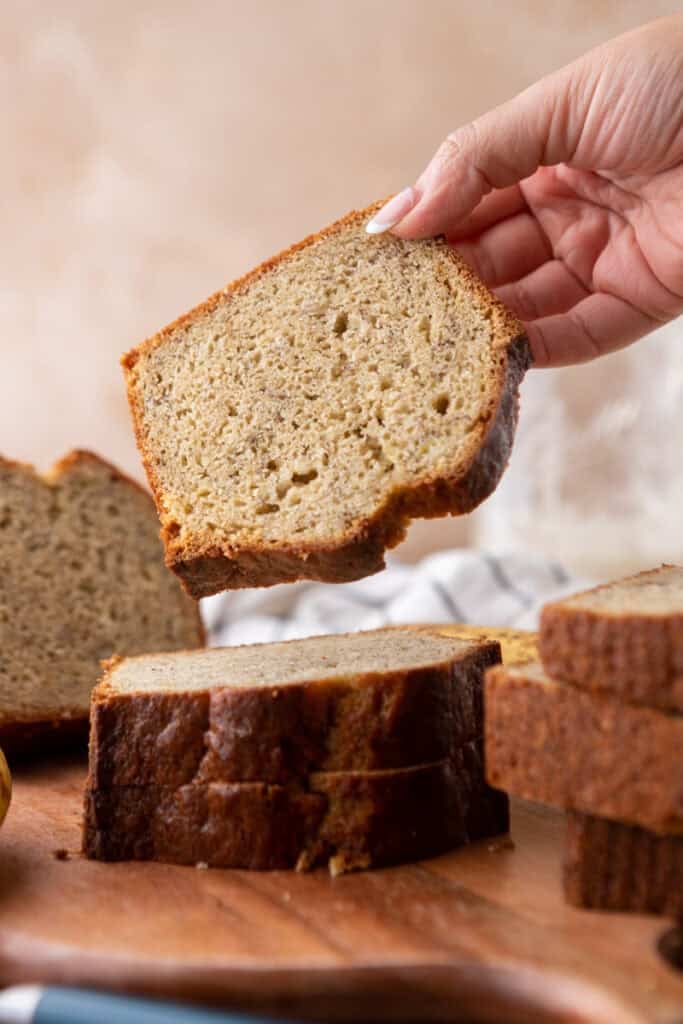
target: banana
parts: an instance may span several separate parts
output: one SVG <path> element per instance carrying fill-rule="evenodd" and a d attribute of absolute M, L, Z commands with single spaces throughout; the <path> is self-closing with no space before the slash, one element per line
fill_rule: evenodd
<path fill-rule="evenodd" d="M 11 777 L 8 765 L 2 750 L 0 750 L 0 825 L 3 822 L 10 804 L 12 788 Z"/>

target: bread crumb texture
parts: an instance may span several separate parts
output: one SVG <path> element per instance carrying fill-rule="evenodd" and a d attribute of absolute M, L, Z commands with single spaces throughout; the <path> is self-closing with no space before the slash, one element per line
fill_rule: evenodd
<path fill-rule="evenodd" d="M 90 693 L 100 673 L 100 660 L 118 654 L 199 646 L 203 637 L 196 605 L 182 591 L 172 574 L 165 568 L 153 503 L 145 492 L 95 455 L 76 451 L 56 466 L 48 478 L 41 478 L 30 468 L 0 458 L 0 738 L 11 740 L 13 729 L 37 723 L 87 717 Z"/>

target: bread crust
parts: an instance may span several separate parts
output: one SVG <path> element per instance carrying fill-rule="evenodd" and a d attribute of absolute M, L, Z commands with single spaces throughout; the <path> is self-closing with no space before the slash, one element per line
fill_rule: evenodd
<path fill-rule="evenodd" d="M 489 667 L 500 662 L 500 648 L 497 642 L 463 642 L 464 647 L 454 646 L 452 658 L 414 669 L 359 674 L 349 678 L 312 680 L 299 683 L 237 687 L 215 685 L 209 690 L 141 694 L 115 692 L 108 680 L 121 659 L 111 659 L 92 697 L 89 778 L 89 788 L 158 785 L 175 788 L 183 785 L 255 780 L 281 784 L 305 781 L 312 772 L 366 771 L 401 768 L 446 758 L 455 749 L 483 734 L 483 673 Z"/>
<path fill-rule="evenodd" d="M 186 864 L 201 862 L 210 866 L 265 870 L 296 867 L 302 871 L 326 862 L 333 873 L 434 856 L 467 841 L 503 832 L 508 828 L 507 801 L 504 794 L 492 792 L 484 783 L 479 745 L 474 742 L 448 760 L 402 770 L 365 773 L 316 773 L 311 776 L 306 787 L 270 785 L 262 782 L 189 785 L 174 789 L 166 787 L 120 787 L 99 791 L 86 790 L 83 847 L 87 857 L 104 860 L 147 859 Z"/>
<path fill-rule="evenodd" d="M 571 606 L 563 602 L 557 602 L 545 606 L 541 614 L 539 650 L 543 664 L 549 674 L 585 689 L 612 693 L 627 701 L 670 710 L 683 711 L 683 613 L 657 615 L 623 612 L 618 614 Z M 656 575 L 659 570 L 639 574 L 636 579 Z M 597 587 L 587 593 L 594 593 L 606 588 Z"/>
<path fill-rule="evenodd" d="M 591 693 L 544 678 L 540 665 L 534 663 L 512 669 L 497 666 L 485 674 L 485 720 L 486 772 L 489 783 L 523 798 L 641 826 L 661 834 L 683 834 L 683 716 L 626 704 L 608 695 Z"/>
<path fill-rule="evenodd" d="M 568 816 L 563 871 L 564 890 L 567 901 L 575 906 L 599 910 L 659 914 L 680 918 L 683 914 L 683 836 L 661 836 L 646 830 L 571 811 Z"/>
<path fill-rule="evenodd" d="M 220 303 L 234 296 L 299 251 L 349 225 L 365 223 L 385 200 L 353 212 L 268 260 L 159 332 L 122 357 L 135 434 L 160 516 L 167 562 L 190 595 L 198 599 L 227 589 L 264 586 L 304 579 L 344 583 L 375 573 L 384 567 L 384 552 L 401 542 L 411 519 L 469 513 L 493 492 L 509 460 L 518 416 L 518 388 L 533 359 L 522 325 L 489 291 L 451 247 L 447 251 L 473 298 L 493 321 L 499 339 L 498 392 L 473 432 L 467 449 L 454 472 L 417 479 L 411 486 L 395 490 L 372 514 L 325 543 L 262 543 L 234 548 L 203 543 L 200 538 L 180 539 L 179 528 L 165 508 L 163 489 L 155 471 L 153 454 L 145 437 L 142 409 L 135 389 L 135 368 L 139 359 L 194 321 L 212 313 Z"/>

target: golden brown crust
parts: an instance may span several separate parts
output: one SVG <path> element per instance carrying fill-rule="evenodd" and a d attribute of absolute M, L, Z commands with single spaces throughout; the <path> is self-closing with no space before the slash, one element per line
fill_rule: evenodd
<path fill-rule="evenodd" d="M 539 665 L 532 664 L 514 668 L 497 667 L 485 673 L 485 722 L 486 770 L 489 783 L 523 798 L 637 825 L 659 833 L 683 834 L 683 717 L 648 708 L 632 706 L 606 695 L 589 693 L 545 678 Z"/>
<path fill-rule="evenodd" d="M 683 914 L 683 837 L 661 836 L 640 828 L 578 813 L 569 813 L 567 823 L 563 875 L 565 898 L 575 906 L 599 910 L 659 914 L 680 918 Z"/>
<path fill-rule="evenodd" d="M 306 869 L 327 861 L 332 873 L 432 856 L 468 841 L 506 831 L 508 824 L 506 797 L 485 787 L 478 744 L 471 744 L 451 760 L 398 771 L 363 773 L 323 773 L 312 776 L 306 788 L 277 786 L 260 783 L 215 783 L 203 786 L 119 788 L 86 792 L 83 844 L 87 856 L 104 860 L 151 859 L 188 864 L 202 862 L 210 866 L 261 869 L 292 868 Z"/>
<path fill-rule="evenodd" d="M 136 490 L 147 499 L 151 497 L 148 491 L 131 477 L 124 473 L 107 460 L 87 449 L 73 449 L 67 453 L 54 463 L 43 479 L 53 486 L 65 475 L 82 465 L 90 465 L 99 469 L 103 468 L 111 474 L 112 480 L 123 482 Z"/>
<path fill-rule="evenodd" d="M 519 385 L 533 358 L 522 326 L 476 276 L 452 247 L 448 251 L 475 304 L 494 321 L 500 344 L 497 398 L 470 437 L 469 452 L 453 475 L 426 477 L 393 494 L 369 517 L 344 534 L 320 544 L 272 543 L 232 549 L 228 546 L 206 545 L 200 540 L 190 541 L 178 538 L 178 527 L 165 508 L 163 493 L 142 428 L 142 412 L 135 392 L 133 370 L 140 357 L 162 344 L 177 331 L 211 313 L 220 304 L 299 251 L 350 224 L 362 224 L 383 204 L 379 202 L 362 211 L 354 211 L 317 233 L 283 251 L 217 293 L 124 356 L 122 360 L 136 439 L 160 515 L 168 566 L 179 576 L 187 592 L 196 599 L 228 589 L 271 585 L 305 579 L 335 582 L 353 581 L 383 569 L 385 552 L 402 541 L 411 518 L 429 518 L 470 512 L 493 492 L 509 460 L 517 421 Z"/>
<path fill-rule="evenodd" d="M 499 644 L 473 642 L 443 661 L 413 669 L 360 674 L 350 679 L 321 680 L 267 686 L 221 687 L 218 683 L 210 690 L 147 693 L 118 693 L 110 687 L 107 673 L 94 691 L 91 708 L 89 789 L 157 785 L 176 788 L 182 785 L 255 780 L 280 784 L 305 781 L 312 772 L 365 771 L 402 768 L 441 759 L 483 733 L 483 671 L 501 660 Z M 109 671 L 120 662 L 116 659 L 104 666 Z M 197 659 L 201 654 L 175 656 Z"/>
<path fill-rule="evenodd" d="M 541 617 L 539 651 L 544 666 L 550 675 L 589 690 L 610 692 L 627 701 L 665 709 L 683 711 L 683 614 L 677 612 L 661 615 L 593 610 L 558 602 L 544 606 Z M 658 569 L 648 573 L 642 573 L 635 579 L 657 574 Z M 588 593 L 594 593 L 606 588 L 598 587 Z"/>
<path fill-rule="evenodd" d="M 165 862 L 267 870 L 294 866 L 309 835 L 315 832 L 325 812 L 325 801 L 315 794 L 256 782 L 239 784 L 188 785 L 176 789 L 164 787 L 118 787 L 107 790 L 86 791 L 83 836 L 83 851 L 87 857 L 100 860 L 156 860 Z"/>
<path fill-rule="evenodd" d="M 299 866 L 306 868 L 327 859 L 332 873 L 372 866 L 426 858 L 471 841 L 509 831 L 508 803 L 506 795 L 487 786 L 484 779 L 482 741 L 478 740 L 466 744 L 440 764 L 394 772 L 314 774 L 309 783 L 312 790 L 327 797 L 327 809 L 317 836 L 311 840 Z"/>
<path fill-rule="evenodd" d="M 0 454 L 0 464 L 9 469 L 21 470 L 38 481 L 49 486 L 56 486 L 62 477 L 75 469 L 80 465 L 89 464 L 99 468 L 103 468 L 111 473 L 112 479 L 123 482 L 132 487 L 153 504 L 150 493 L 131 477 L 124 473 L 107 460 L 87 449 L 72 449 L 55 462 L 45 474 L 40 474 L 32 464 L 14 460 Z"/>

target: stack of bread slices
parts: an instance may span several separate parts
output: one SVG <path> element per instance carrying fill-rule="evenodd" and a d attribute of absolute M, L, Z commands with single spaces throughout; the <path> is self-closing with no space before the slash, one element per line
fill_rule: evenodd
<path fill-rule="evenodd" d="M 547 605 L 542 612 L 539 645 L 541 662 L 490 670 L 486 682 L 486 753 L 488 782 L 522 797 L 569 810 L 563 881 L 568 901 L 578 906 L 607 910 L 659 913 L 679 917 L 683 914 L 683 567 L 663 567 Z"/>
<path fill-rule="evenodd" d="M 507 796 L 486 786 L 483 765 L 483 681 L 485 669 L 501 661 L 497 642 L 448 637 L 424 630 L 395 628 L 348 635 L 112 660 L 93 695 L 84 838 L 85 854 L 100 859 L 149 859 L 221 867 L 271 869 L 328 864 L 332 873 L 436 855 L 468 841 L 508 830 Z"/>

